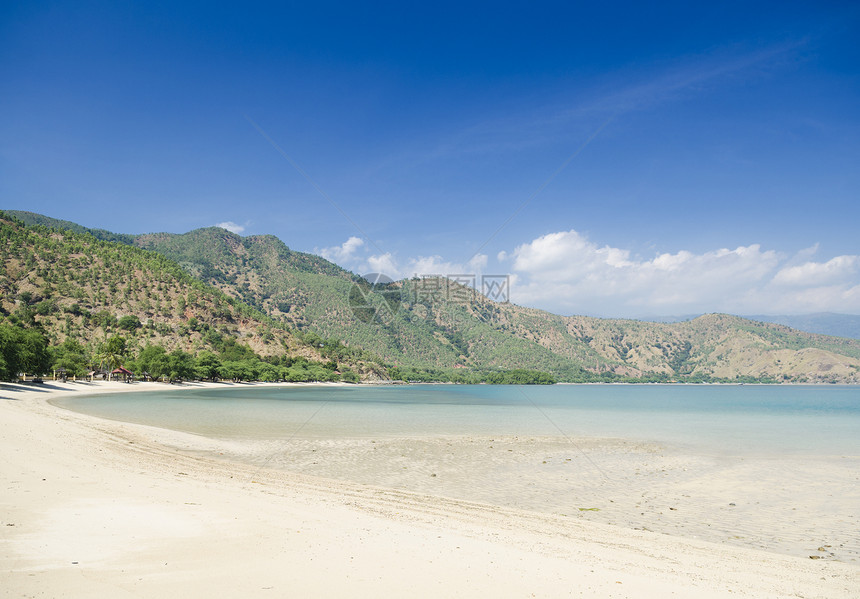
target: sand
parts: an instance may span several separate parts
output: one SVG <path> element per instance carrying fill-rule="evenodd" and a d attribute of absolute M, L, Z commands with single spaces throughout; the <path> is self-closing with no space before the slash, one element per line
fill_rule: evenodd
<path fill-rule="evenodd" d="M 261 443 L 226 444 L 217 450 L 237 459 L 305 474 L 544 513 L 803 557 L 813 556 L 860 565 L 860 456 L 760 456 L 721 454 L 701 455 L 686 450 L 626 439 L 600 438 L 450 436 L 421 438 L 291 439 Z"/>
<path fill-rule="evenodd" d="M 860 588 L 860 567 L 828 549 L 813 559 L 689 537 L 683 524 L 666 534 L 631 528 L 629 521 L 610 524 L 572 515 L 435 495 L 432 486 L 422 491 L 384 488 L 230 460 L 231 444 L 166 430 L 99 419 L 56 408 L 44 400 L 59 394 L 152 389 L 149 385 L 49 383 L 41 391 L 4 384 L 0 392 L 0 593 L 5 597 L 390 597 L 856 597 Z M 805 493 L 844 509 L 841 497 L 823 499 L 830 473 L 815 479 L 814 468 L 800 476 L 817 487 L 793 486 L 795 472 L 776 470 L 774 476 L 784 476 L 792 494 Z M 755 470 L 721 470 L 721 486 L 736 482 L 743 489 Z M 469 454 L 455 452 L 448 470 L 439 471 L 433 482 L 456 470 L 456 461 Z M 695 526 L 679 504 L 671 517 Z M 708 472 L 683 484 L 704 485 Z M 402 440 L 384 451 L 401 451 L 409 446 Z M 565 457 L 549 453 L 548 465 Z M 800 506 L 810 498 L 799 496 Z"/>

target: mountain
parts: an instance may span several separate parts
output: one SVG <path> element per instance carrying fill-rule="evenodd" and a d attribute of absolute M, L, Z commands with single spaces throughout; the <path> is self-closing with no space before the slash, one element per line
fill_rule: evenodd
<path fill-rule="evenodd" d="M 127 341 L 126 353 L 134 356 L 147 346 L 159 345 L 169 352 L 175 350 L 196 354 L 206 350 L 239 359 L 253 356 L 298 359 L 322 364 L 332 361 L 331 351 L 338 351 L 340 362 L 364 375 L 373 376 L 384 370 L 372 356 L 325 342 L 317 336 L 296 333 L 283 323 L 195 278 L 179 265 L 161 254 L 129 245 L 129 236 L 118 236 L 124 243 L 97 240 L 89 230 L 80 232 L 62 227 L 28 226 L 11 215 L 0 213 L 0 313 L 6 322 L 43 331 L 52 345 L 59 346 L 70 340 L 84 348 L 92 355 L 113 336 L 120 335 Z M 114 235 L 104 231 L 106 237 L 113 239 Z"/>
<path fill-rule="evenodd" d="M 800 331 L 825 335 L 848 338 L 860 339 L 860 315 L 842 314 L 823 312 L 797 315 L 744 315 L 743 318 L 756 321 L 781 324 Z M 636 319 L 649 322 L 668 323 L 690 321 L 702 314 L 688 314 L 686 315 L 648 316 Z"/>
<path fill-rule="evenodd" d="M 756 315 L 746 317 L 755 320 L 781 324 L 799 330 L 826 335 L 837 336 L 849 338 L 860 339 L 860 315 L 853 315 L 824 312 L 801 315 Z"/>
<path fill-rule="evenodd" d="M 7 210 L 5 214 L 12 216 L 25 224 L 43 226 L 50 228 L 69 231 L 77 233 L 89 234 L 99 240 L 129 244 L 133 243 L 134 235 L 118 234 L 102 229 L 91 229 L 70 221 L 57 219 L 36 213 L 25 211 Z"/>
<path fill-rule="evenodd" d="M 88 234 L 159 253 L 182 267 L 186 273 L 221 291 L 224 295 L 257 308 L 288 328 L 342 340 L 346 345 L 375 355 L 391 367 L 390 373 L 404 378 L 450 378 L 453 373 L 521 369 L 545 371 L 564 381 L 631 380 L 860 382 L 860 341 L 797 331 L 781 324 L 764 323 L 729 315 L 709 314 L 683 322 L 661 323 L 579 316 L 563 317 L 539 310 L 494 301 L 445 279 L 416 279 L 373 285 L 320 257 L 292 250 L 275 236 L 242 236 L 214 227 L 178 234 L 117 235 L 103 230 L 86 230 Z M 37 215 L 40 222 L 66 231 L 68 224 Z"/>
<path fill-rule="evenodd" d="M 457 332 L 438 318 L 420 319 L 414 317 L 412 310 L 399 310 L 388 322 L 364 321 L 356 317 L 349 299 L 361 278 L 315 255 L 292 251 L 275 236 L 240 236 L 221 228 L 209 227 L 179 235 L 162 233 L 121 237 L 122 242 L 141 248 L 156 251 L 180 265 L 190 274 L 219 289 L 226 295 L 256 307 L 298 331 L 311 330 L 324 338 L 339 338 L 352 347 L 369 348 L 386 363 L 406 368 L 451 370 L 456 368 L 495 369 L 527 368 L 549 370 L 560 373 L 581 373 L 582 369 L 574 362 L 556 355 L 531 341 L 502 335 L 503 339 L 491 344 L 488 340 L 495 333 L 483 323 L 473 323 L 487 340 L 476 359 L 466 360 L 458 346 Z M 67 230 L 68 221 L 56 221 L 42 215 L 10 211 L 13 215 L 25 221 Z M 114 239 L 109 231 L 85 228 L 75 226 L 98 238 Z M 371 303 L 380 301 L 379 294 L 372 290 L 368 296 Z M 408 290 L 403 297 L 408 300 Z"/>

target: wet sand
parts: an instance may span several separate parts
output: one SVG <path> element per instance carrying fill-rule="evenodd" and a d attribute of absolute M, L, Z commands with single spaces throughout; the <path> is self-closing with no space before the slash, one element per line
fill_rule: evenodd
<path fill-rule="evenodd" d="M 619 439 L 570 439 L 555 437 L 457 437 L 387 439 L 289 440 L 224 448 L 226 454 L 249 462 L 322 477 L 486 503 L 638 529 L 806 557 L 812 556 L 860 564 L 860 456 L 778 457 L 774 456 L 694 455 L 656 444 Z"/>

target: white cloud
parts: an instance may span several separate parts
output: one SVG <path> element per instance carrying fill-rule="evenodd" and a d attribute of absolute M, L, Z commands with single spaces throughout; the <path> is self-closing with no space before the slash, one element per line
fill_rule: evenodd
<path fill-rule="evenodd" d="M 486 267 L 488 263 L 488 256 L 484 254 L 476 254 L 468 263 L 470 268 L 470 272 L 482 272 Z"/>
<path fill-rule="evenodd" d="M 479 254 L 466 263 L 462 263 L 447 261 L 438 255 L 416 257 L 407 259 L 401 263 L 391 253 L 369 256 L 364 264 L 364 270 L 383 273 L 395 279 L 412 277 L 437 276 L 444 276 L 457 278 L 462 281 L 463 277 L 478 276 L 482 273 L 487 263 L 487 255 Z"/>
<path fill-rule="evenodd" d="M 419 276 L 440 275 L 444 276 L 465 275 L 474 275 L 481 271 L 486 264 L 487 260 L 487 255 L 479 254 L 471 259 L 468 263 L 460 263 L 447 261 L 438 255 L 423 257 L 409 259 L 407 263 L 410 276 Z"/>
<path fill-rule="evenodd" d="M 222 228 L 234 233 L 240 234 L 244 231 L 246 227 L 231 221 L 224 221 L 213 226 Z"/>
<path fill-rule="evenodd" d="M 396 280 L 401 277 L 401 273 L 391 252 L 380 255 L 374 255 L 367 258 L 366 265 L 362 270 L 362 274 L 373 272 L 384 274 Z"/>
<path fill-rule="evenodd" d="M 339 246 L 320 249 L 315 249 L 315 252 L 328 260 L 341 264 L 350 262 L 355 256 L 356 251 L 360 249 L 364 245 L 364 241 L 360 238 L 352 235 L 349 239 Z"/>
<path fill-rule="evenodd" d="M 378 273 L 384 274 L 394 279 L 408 278 L 414 276 L 431 276 L 480 275 L 488 264 L 488 255 L 478 253 L 465 263 L 446 261 L 440 255 L 420 256 L 399 260 L 394 253 L 369 254 L 369 249 L 359 237 L 351 237 L 341 245 L 313 250 L 317 254 L 359 274 Z"/>
<path fill-rule="evenodd" d="M 564 314 L 583 314 L 620 317 L 634 317 L 714 312 L 726 312 L 736 314 L 834 312 L 860 313 L 860 256 L 846 255 L 815 261 L 816 245 L 792 254 L 762 248 L 759 244 L 697 252 L 682 249 L 642 258 L 629 249 L 598 244 L 574 230 L 550 233 L 497 254 L 491 267 L 488 255 L 480 254 L 466 263 L 450 261 L 439 255 L 400 258 L 393 252 L 371 254 L 368 246 L 357 237 L 351 237 L 341 245 L 316 251 L 321 255 L 359 274 L 382 273 L 394 279 L 433 275 L 475 275 L 475 285 L 480 288 L 480 277 L 485 273 L 510 275 L 511 300 L 520 305 L 537 307 Z"/>
<path fill-rule="evenodd" d="M 860 257 L 844 255 L 835 257 L 824 263 L 810 261 L 801 265 L 783 268 L 774 276 L 774 282 L 782 284 L 795 286 L 822 285 L 850 282 L 857 274 L 860 263 Z"/>
<path fill-rule="evenodd" d="M 798 256 L 789 257 L 775 250 L 764 250 L 757 244 L 729 249 L 724 248 L 697 254 L 686 250 L 656 255 L 650 259 L 633 258 L 630 250 L 596 244 L 575 230 L 548 234 L 521 245 L 512 252 L 500 254 L 498 258 L 510 260 L 513 271 L 518 275 L 516 285 L 512 287 L 512 298 L 516 303 L 541 307 L 559 312 L 619 316 L 633 316 L 721 311 L 735 313 L 760 313 L 826 311 L 860 312 L 860 256 L 838 256 L 826 262 L 813 262 L 808 260 L 817 248 L 810 248 L 799 253 L 807 262 L 796 266 Z"/>

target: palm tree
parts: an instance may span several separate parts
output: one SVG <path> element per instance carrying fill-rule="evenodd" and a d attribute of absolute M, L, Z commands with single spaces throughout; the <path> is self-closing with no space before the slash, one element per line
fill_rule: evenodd
<path fill-rule="evenodd" d="M 105 368 L 109 373 L 115 369 L 122 366 L 126 355 L 126 341 L 123 337 L 115 335 L 102 344 L 96 356 L 99 365 Z"/>

